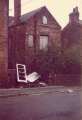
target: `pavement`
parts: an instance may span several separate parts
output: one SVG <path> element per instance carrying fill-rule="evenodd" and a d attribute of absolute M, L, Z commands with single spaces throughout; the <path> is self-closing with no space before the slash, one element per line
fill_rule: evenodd
<path fill-rule="evenodd" d="M 82 88 L 80 87 L 74 87 L 56 86 L 47 86 L 45 87 L 27 88 L 16 88 L 4 89 L 0 89 L 0 120 L 82 120 L 82 111 L 81 94 Z"/>
<path fill-rule="evenodd" d="M 72 87 L 58 86 L 45 86 L 47 87 L 43 87 L 29 88 L 16 88 L 4 89 L 0 89 L 0 98 L 11 97 L 18 96 L 27 95 L 25 96 L 30 95 L 35 95 L 49 93 L 55 92 L 58 93 L 65 93 L 69 94 L 70 92 L 70 94 L 75 93 L 79 91 L 81 91 L 82 88 L 80 87 Z"/>

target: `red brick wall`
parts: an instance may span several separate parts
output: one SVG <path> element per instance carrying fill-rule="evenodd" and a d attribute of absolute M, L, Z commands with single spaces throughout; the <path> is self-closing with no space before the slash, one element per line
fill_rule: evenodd
<path fill-rule="evenodd" d="M 10 27 L 9 36 L 9 60 L 10 64 L 8 65 L 13 64 L 10 68 L 11 69 L 15 68 L 17 62 L 18 63 L 22 63 L 26 64 L 27 68 L 27 72 L 32 72 L 30 71 L 31 69 L 31 65 L 33 68 L 32 64 L 34 64 L 36 58 L 37 59 L 39 58 L 35 56 L 37 55 L 36 54 L 40 55 L 40 44 L 39 46 L 40 35 L 48 35 L 49 37 L 49 48 L 53 51 L 50 53 L 53 53 L 56 48 L 60 48 L 61 46 L 61 28 L 54 19 L 49 12 L 44 9 L 42 10 L 41 11 L 41 12 L 37 14 L 27 21 L 27 23 L 21 24 L 16 26 L 12 26 Z M 26 43 L 25 39 L 26 37 L 26 32 L 27 34 L 27 35 L 32 34 L 34 35 L 36 40 L 35 39 L 36 47 L 35 45 L 36 49 L 36 53 L 35 54 L 35 50 L 34 46 L 31 48 L 28 47 L 28 43 Z M 46 16 L 48 20 L 48 24 L 47 25 L 43 25 L 42 22 L 42 16 L 44 15 Z M 53 55 L 55 55 L 54 53 Z M 43 52 L 44 54 L 44 51 Z"/>
<path fill-rule="evenodd" d="M 8 76 L 7 74 L 8 70 L 7 72 L 8 58 L 8 26 L 7 28 L 8 24 L 8 0 L 0 0 L 0 87 L 6 87 L 7 86 Z"/>
<path fill-rule="evenodd" d="M 40 50 L 40 40 L 39 42 L 40 38 L 40 35 L 48 35 L 49 39 L 49 46 L 48 46 L 50 50 L 52 50 L 53 53 L 56 49 L 56 48 L 60 48 L 61 46 L 61 29 L 60 27 L 55 20 L 48 11 L 45 10 L 45 8 L 43 9 L 28 21 L 26 27 L 26 32 L 29 34 L 27 35 L 32 34 L 34 35 L 35 33 L 36 39 L 36 54 L 39 54 Z M 30 53 L 32 54 L 29 56 L 33 56 L 34 50 L 34 48 L 29 48 L 27 45 L 26 52 L 26 56 L 27 56 L 26 58 L 28 59 L 29 52 Z M 46 25 L 45 26 L 42 22 L 42 17 L 45 16 L 46 16 L 48 20 L 48 24 Z M 36 29 L 33 27 L 36 26 Z"/>
<path fill-rule="evenodd" d="M 19 23 L 19 18 L 21 15 L 21 0 L 14 0 L 14 11 L 15 23 Z"/>

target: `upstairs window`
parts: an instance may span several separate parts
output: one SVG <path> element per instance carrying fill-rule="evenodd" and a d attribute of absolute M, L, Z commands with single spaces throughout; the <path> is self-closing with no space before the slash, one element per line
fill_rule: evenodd
<path fill-rule="evenodd" d="M 43 24 L 47 24 L 47 17 L 45 16 L 44 15 L 42 19 L 44 20 L 42 20 Z"/>
<path fill-rule="evenodd" d="M 46 50 L 44 51 L 48 50 L 48 36 L 40 36 L 40 50 Z"/>
<path fill-rule="evenodd" d="M 33 35 L 28 35 L 28 47 L 33 47 Z"/>

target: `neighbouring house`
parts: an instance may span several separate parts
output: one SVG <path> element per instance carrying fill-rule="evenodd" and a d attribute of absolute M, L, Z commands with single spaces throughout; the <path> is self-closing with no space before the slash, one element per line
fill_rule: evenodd
<path fill-rule="evenodd" d="M 74 8 L 72 13 L 69 14 L 69 22 L 64 28 L 62 31 L 62 44 L 63 48 L 70 48 L 74 45 L 77 44 L 75 45 L 79 44 L 80 39 L 81 35 L 82 24 L 82 20 L 79 19 L 79 14 L 78 7 L 77 7 L 75 8 Z"/>
<path fill-rule="evenodd" d="M 66 67 L 65 74 L 66 76 L 70 76 L 68 78 L 68 81 L 71 81 L 71 84 L 76 84 L 74 85 L 81 84 L 80 78 L 81 70 L 81 60 L 80 62 L 81 57 L 81 53 L 82 37 L 82 20 L 79 19 L 79 14 L 78 7 L 75 7 L 73 10 L 73 12 L 69 14 L 69 22 L 64 28 L 62 31 L 62 37 L 60 38 L 62 38 L 61 42 L 62 40 L 63 55 L 65 58 L 65 60 L 66 64 L 65 62 Z"/>
<path fill-rule="evenodd" d="M 56 52 L 60 52 L 59 50 L 61 46 L 61 27 L 59 24 L 49 11 L 45 6 L 32 11 L 23 15 L 21 15 L 21 1 L 19 0 L 18 1 L 14 0 L 15 1 L 14 6 L 14 17 L 9 17 L 9 41 L 8 45 L 9 45 L 8 51 L 9 55 L 8 62 L 8 67 L 10 79 L 10 84 L 12 84 L 14 86 L 16 83 L 16 63 L 18 63 L 25 64 L 27 69 L 27 73 L 29 73 L 33 71 L 39 72 L 41 74 L 40 72 L 42 72 L 43 72 L 45 78 L 46 80 L 46 78 L 45 74 L 44 74 L 44 69 L 47 68 L 47 63 L 46 66 L 42 64 L 45 63 L 51 58 L 49 57 L 55 56 L 55 52 L 57 54 Z M 43 66 L 43 68 L 41 68 L 41 71 L 40 71 L 40 67 Z M 46 72 L 48 72 L 47 69 Z M 54 66 L 53 64 L 52 66 Z"/>

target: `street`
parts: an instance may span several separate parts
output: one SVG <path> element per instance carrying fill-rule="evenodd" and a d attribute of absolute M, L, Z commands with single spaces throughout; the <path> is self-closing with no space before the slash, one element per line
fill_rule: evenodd
<path fill-rule="evenodd" d="M 66 93 L 60 92 L 62 93 L 58 92 L 42 93 L 27 95 L 16 96 L 12 97 L 0 98 L 0 120 L 82 120 L 81 112 L 80 91 L 76 91 L 78 92 L 70 93 L 64 92 Z"/>

